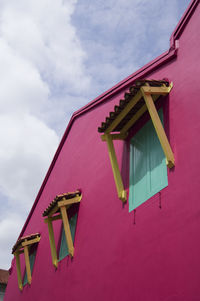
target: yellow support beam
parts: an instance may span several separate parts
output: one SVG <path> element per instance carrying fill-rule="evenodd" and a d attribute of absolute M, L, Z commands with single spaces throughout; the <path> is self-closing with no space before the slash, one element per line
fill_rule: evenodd
<path fill-rule="evenodd" d="M 117 190 L 118 196 L 123 202 L 126 202 L 127 200 L 126 192 L 124 188 L 124 186 L 122 180 L 121 174 L 119 168 L 115 151 L 113 143 L 111 136 L 112 135 L 106 134 L 105 136 L 108 148 L 109 155 L 113 172 L 116 186 Z"/>
<path fill-rule="evenodd" d="M 57 268 L 58 264 L 57 254 L 55 242 L 53 227 L 52 222 L 50 218 L 48 218 L 47 221 L 48 227 L 49 237 L 51 252 L 52 257 L 52 261 L 53 265 Z"/>
<path fill-rule="evenodd" d="M 44 221 L 46 223 L 48 223 L 48 220 L 53 221 L 62 219 L 62 218 L 61 214 L 58 214 L 58 215 L 51 217 L 45 218 Z"/>
<path fill-rule="evenodd" d="M 68 218 L 66 208 L 65 206 L 61 207 L 60 207 L 63 223 L 65 234 L 67 244 L 68 248 L 68 251 L 71 257 L 73 257 L 74 253 L 74 249 L 73 242 L 71 234 L 71 232 Z"/>
<path fill-rule="evenodd" d="M 154 126 L 158 137 L 162 147 L 164 153 L 166 157 L 168 167 L 171 168 L 175 165 L 174 155 L 173 153 L 167 137 L 166 135 L 157 111 L 151 95 L 147 93 L 145 87 L 142 87 L 140 88 L 142 93 L 147 107 Z"/>
<path fill-rule="evenodd" d="M 31 275 L 31 271 L 30 264 L 29 255 L 28 246 L 26 246 L 28 245 L 24 246 L 24 251 L 25 261 L 27 276 L 28 283 L 31 284 L 31 279 L 32 281 Z"/>
<path fill-rule="evenodd" d="M 133 115 L 133 116 L 125 125 L 121 130 L 120 133 L 123 134 L 127 132 L 141 116 L 147 111 L 147 107 L 145 103 L 145 105 L 141 107 L 135 115 Z M 154 102 L 158 99 L 160 95 L 155 95 L 153 98 Z"/>
<path fill-rule="evenodd" d="M 110 135 L 112 139 L 113 140 L 123 140 L 127 138 L 128 134 L 129 133 L 121 133 L 119 134 L 110 134 Z M 104 133 L 102 136 L 101 134 L 101 137 L 102 141 L 106 141 L 106 137 Z"/>
<path fill-rule="evenodd" d="M 22 242 L 21 246 L 22 244 L 22 248 L 23 247 L 34 244 L 34 243 L 38 243 L 40 241 L 40 237 L 39 236 L 31 240 L 26 240 L 23 242 Z"/>
<path fill-rule="evenodd" d="M 141 87 L 142 93 L 154 95 L 165 95 L 169 94 L 170 90 L 171 91 L 173 85 L 172 83 L 168 86 L 170 87 L 167 87 L 164 85 L 160 87 L 156 87 L 146 86 Z"/>
<path fill-rule="evenodd" d="M 68 199 L 62 198 L 62 200 L 58 202 L 58 208 L 69 205 L 76 203 L 79 203 L 81 201 L 82 197 L 82 195 L 80 196 L 78 196 L 71 199 Z"/>
<path fill-rule="evenodd" d="M 133 98 L 126 106 L 117 117 L 106 130 L 105 133 L 106 134 L 108 134 L 113 131 L 113 130 L 122 120 L 127 114 L 135 105 L 142 97 L 142 95 L 141 91 L 138 91 L 138 92 Z"/>
<path fill-rule="evenodd" d="M 20 261 L 20 257 L 18 252 L 15 252 L 14 255 L 16 259 L 17 274 L 18 282 L 18 286 L 21 291 L 23 288 L 22 281 L 21 270 Z"/>

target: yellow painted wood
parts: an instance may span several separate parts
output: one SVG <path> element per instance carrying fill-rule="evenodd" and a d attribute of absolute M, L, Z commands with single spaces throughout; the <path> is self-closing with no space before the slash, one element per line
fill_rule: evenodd
<path fill-rule="evenodd" d="M 51 219 L 48 218 L 47 221 L 48 227 L 49 237 L 51 252 L 53 266 L 54 265 L 57 269 L 58 263 L 56 248 L 54 234 L 53 227 Z"/>
<path fill-rule="evenodd" d="M 108 148 L 109 156 L 111 163 L 112 168 L 114 177 L 117 190 L 118 196 L 123 202 L 126 202 L 127 199 L 126 194 L 122 180 L 122 179 L 118 164 L 114 147 L 112 139 L 110 135 L 108 134 L 106 135 L 105 135 Z"/>
<path fill-rule="evenodd" d="M 135 115 L 133 115 L 133 116 L 125 125 L 121 130 L 120 133 L 124 134 L 124 133 L 128 132 L 128 131 L 135 123 L 147 110 L 147 108 L 146 103 L 145 105 L 141 107 Z M 153 98 L 154 102 L 155 101 L 159 98 L 159 95 L 155 95 Z"/>
<path fill-rule="evenodd" d="M 110 135 L 113 141 L 114 140 L 123 140 L 127 138 L 127 133 L 122 133 L 124 134 L 119 133 L 121 134 L 112 134 Z M 101 136 L 102 141 L 106 141 L 106 137 L 104 134 L 102 135 Z"/>
<path fill-rule="evenodd" d="M 164 85 L 160 87 L 143 86 L 141 88 L 143 91 L 143 93 L 148 94 L 161 95 L 165 95 L 169 93 L 171 91 L 172 87 L 173 84 L 171 83 L 169 87 L 167 87 Z"/>
<path fill-rule="evenodd" d="M 145 93 L 144 87 L 142 87 L 141 90 L 147 107 L 150 115 L 157 134 L 162 147 L 162 148 L 167 160 L 167 164 L 169 168 L 172 168 L 175 164 L 174 155 L 173 153 L 167 137 L 166 135 L 157 111 L 151 95 Z"/>
<path fill-rule="evenodd" d="M 61 207 L 60 207 L 63 223 L 63 225 L 65 233 L 66 240 L 68 248 L 68 251 L 71 257 L 73 257 L 74 253 L 74 249 L 73 242 L 71 234 L 71 232 L 68 218 L 66 208 L 65 206 Z"/>
<path fill-rule="evenodd" d="M 18 286 L 21 291 L 23 288 L 22 282 L 21 271 L 20 261 L 20 257 L 18 252 L 15 252 L 14 255 L 16 259 L 17 274 L 18 282 Z"/>
<path fill-rule="evenodd" d="M 59 214 L 57 215 L 52 217 L 46 218 L 44 220 L 45 223 L 48 223 L 48 220 L 54 221 L 57 220 L 62 219 L 62 218 L 61 214 Z"/>
<path fill-rule="evenodd" d="M 27 240 L 23 242 L 22 242 L 21 246 L 23 247 L 34 244 L 34 243 L 38 243 L 40 241 L 40 237 L 39 236 L 31 240 Z"/>
<path fill-rule="evenodd" d="M 29 255 L 28 246 L 24 246 L 24 252 L 25 260 L 26 270 L 28 283 L 31 284 L 31 271 L 30 264 Z"/>
<path fill-rule="evenodd" d="M 71 199 L 68 199 L 62 198 L 62 200 L 58 202 L 58 206 L 59 208 L 65 206 L 80 202 L 82 198 L 82 195 L 75 197 Z"/>
<path fill-rule="evenodd" d="M 105 134 L 108 134 L 113 131 L 113 130 L 121 121 L 127 114 L 135 105 L 140 99 L 141 99 L 142 95 L 141 91 L 138 91 L 138 92 L 122 111 L 120 113 L 115 120 L 114 119 L 112 123 L 105 132 Z"/>

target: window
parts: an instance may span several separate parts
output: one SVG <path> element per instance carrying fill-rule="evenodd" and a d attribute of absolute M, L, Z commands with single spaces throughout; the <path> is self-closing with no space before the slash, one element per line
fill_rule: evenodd
<path fill-rule="evenodd" d="M 68 213 L 69 215 L 68 208 L 75 209 L 78 205 L 82 198 L 82 193 L 78 190 L 74 192 L 63 193 L 65 194 L 57 195 L 55 198 L 45 210 L 43 213 L 45 223 L 47 223 L 48 227 L 50 245 L 51 251 L 52 261 L 53 265 L 57 268 L 58 262 L 68 255 L 72 257 L 74 256 L 74 237 L 76 225 L 77 216 L 75 213 L 69 220 Z M 56 245 L 55 242 L 53 226 L 53 222 L 61 219 L 63 227 L 61 237 L 59 256 L 58 260 Z"/>
<path fill-rule="evenodd" d="M 59 254 L 59 261 L 63 259 L 64 258 L 69 255 L 68 247 L 67 244 L 66 240 L 65 233 L 63 225 L 62 224 L 61 238 Z M 71 233 L 73 244 L 74 242 L 75 232 L 76 228 L 77 218 L 77 214 L 76 214 L 70 218 L 69 221 L 69 222 Z"/>
<path fill-rule="evenodd" d="M 23 289 L 23 285 L 30 284 L 31 284 L 32 278 L 32 274 L 33 266 L 35 261 L 36 249 L 41 237 L 39 233 L 35 233 L 37 234 L 32 234 L 28 236 L 21 237 L 16 243 L 13 247 L 12 252 L 14 255 L 16 259 L 17 272 L 18 284 L 20 290 L 21 290 Z M 23 284 L 22 281 L 21 269 L 20 260 L 20 255 L 24 253 L 25 263 L 25 270 Z"/>
<path fill-rule="evenodd" d="M 138 131 L 135 136 L 131 139 L 130 150 L 130 169 L 129 202 L 129 211 L 131 211 L 143 203 L 148 199 L 157 193 L 162 189 L 168 185 L 167 173 L 167 169 L 165 160 L 165 156 L 161 147 L 160 142 L 156 134 L 152 121 L 151 120 L 145 124 L 143 128 Z M 163 118 L 162 110 L 159 110 L 159 116 L 162 122 Z"/>
<path fill-rule="evenodd" d="M 175 165 L 175 160 L 173 152 L 164 129 L 155 105 L 156 101 L 169 94 L 174 84 L 164 80 L 152 80 L 140 79 L 135 81 L 133 85 L 124 94 L 124 98 L 120 100 L 119 105 L 115 105 L 113 109 L 101 124 L 98 130 L 102 134 L 101 139 L 106 142 L 116 187 L 118 198 L 123 202 L 127 202 L 127 192 L 124 185 L 113 142 L 115 140 L 125 140 L 129 134 L 130 130 L 146 111 L 148 111 L 151 118 L 151 126 L 147 126 L 135 136 L 131 142 L 131 159 L 133 168 L 131 170 L 130 200 L 133 202 L 130 207 L 131 211 L 148 198 L 167 185 L 167 180 L 166 176 L 162 177 L 163 184 L 159 183 L 157 176 L 164 172 L 166 174 L 166 168 L 164 168 L 163 163 L 167 164 L 168 168 L 173 168 Z M 137 197 L 137 201 L 133 196 L 133 193 L 137 195 L 140 191 L 141 198 Z M 145 185 L 145 192 L 143 190 Z"/>

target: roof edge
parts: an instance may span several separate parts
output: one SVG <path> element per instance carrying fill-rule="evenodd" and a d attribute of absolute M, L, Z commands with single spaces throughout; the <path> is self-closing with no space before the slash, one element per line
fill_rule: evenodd
<path fill-rule="evenodd" d="M 189 21 L 194 11 L 198 4 L 199 4 L 200 0 L 192 0 L 188 6 L 185 12 L 175 28 L 172 34 L 171 33 L 170 42 L 170 48 L 174 48 L 175 46 L 175 42 L 181 35 L 185 27 Z"/>

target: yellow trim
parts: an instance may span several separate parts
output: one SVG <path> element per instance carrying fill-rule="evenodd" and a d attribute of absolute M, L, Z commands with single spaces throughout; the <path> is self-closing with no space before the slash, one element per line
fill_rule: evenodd
<path fill-rule="evenodd" d="M 49 238 L 51 251 L 52 261 L 53 265 L 57 268 L 58 264 L 57 254 L 55 242 L 53 227 L 51 219 L 48 218 L 47 221 L 48 226 Z"/>
<path fill-rule="evenodd" d="M 72 237 L 67 214 L 67 209 L 73 204 L 78 203 L 82 200 L 82 195 L 69 199 L 64 198 L 62 198 L 49 213 L 47 218 L 44 219 L 44 222 L 48 224 L 48 228 L 50 245 L 51 250 L 52 262 L 53 264 L 57 269 L 58 265 L 58 261 L 56 248 L 54 234 L 53 228 L 53 224 L 52 222 L 57 220 L 62 219 L 67 244 L 69 253 L 72 258 L 74 255 L 74 249 Z M 60 213 L 54 216 L 52 215 L 58 212 Z"/>
<path fill-rule="evenodd" d="M 170 87 L 167 87 L 164 85 L 160 87 L 143 86 L 140 88 L 142 92 L 143 96 L 144 94 L 148 95 L 146 94 L 160 95 L 158 96 L 162 95 L 168 95 L 171 90 L 173 86 L 172 82 L 169 86 Z"/>
<path fill-rule="evenodd" d="M 60 207 L 63 223 L 63 225 L 65 233 L 66 240 L 68 248 L 68 251 L 71 257 L 73 257 L 74 253 L 74 249 L 73 242 L 71 234 L 71 232 L 68 218 L 66 208 L 67 207 L 64 206 Z"/>
<path fill-rule="evenodd" d="M 48 219 L 50 221 L 54 221 L 57 220 L 62 219 L 62 218 L 61 214 L 59 214 L 57 215 L 52 217 L 46 218 L 44 220 L 45 223 L 48 223 Z"/>
<path fill-rule="evenodd" d="M 112 140 L 125 140 L 127 138 L 128 134 L 129 133 L 124 132 L 126 133 L 114 134 L 110 134 Z M 106 141 L 106 135 L 104 134 L 102 135 L 101 136 L 102 141 Z"/>
<path fill-rule="evenodd" d="M 116 153 L 114 147 L 113 140 L 125 140 L 128 134 L 128 131 L 139 118 L 148 110 L 156 131 L 158 137 L 166 157 L 166 161 L 169 168 L 172 168 L 175 164 L 174 155 L 157 112 L 155 107 L 154 102 L 160 95 L 167 95 L 171 90 L 173 86 L 173 82 L 167 87 L 164 85 L 160 87 L 152 87 L 147 84 L 141 87 L 137 93 L 132 99 L 113 121 L 110 126 L 106 129 L 104 133 L 101 137 L 102 141 L 106 141 L 114 177 L 118 195 L 119 199 L 120 199 L 124 202 L 127 200 L 126 191 L 123 184 L 121 175 L 117 160 Z M 111 133 L 143 96 L 145 101 L 145 105 L 141 107 L 138 111 L 124 126 L 121 130 L 119 134 L 115 134 Z"/>
<path fill-rule="evenodd" d="M 174 155 L 173 153 L 170 145 L 161 122 L 151 95 L 150 94 L 146 94 L 144 87 L 141 87 L 141 91 L 143 95 L 145 102 L 151 118 L 156 131 L 158 137 L 161 144 L 162 148 L 167 160 L 167 164 L 169 168 L 172 168 L 175 164 Z"/>
<path fill-rule="evenodd" d="M 20 259 L 19 252 L 15 252 L 14 255 L 16 259 L 17 274 L 18 282 L 18 286 L 21 291 L 23 288 L 22 281 L 21 270 Z"/>
<path fill-rule="evenodd" d="M 22 248 L 23 247 L 34 244 L 34 243 L 38 243 L 40 241 L 40 237 L 37 237 L 31 240 L 26 240 L 23 242 L 22 242 L 21 246 L 22 244 Z"/>
<path fill-rule="evenodd" d="M 32 245 L 39 242 L 41 238 L 42 237 L 38 236 L 35 238 L 30 240 L 26 239 L 18 246 L 14 253 L 15 258 L 16 260 L 17 274 L 18 282 L 18 286 L 20 290 L 23 290 L 22 278 L 21 274 L 20 257 L 19 255 L 23 253 L 24 253 L 26 270 L 27 275 L 27 279 L 30 286 L 32 279 L 31 274 L 30 261 L 29 256 L 29 252 L 28 248 Z"/>
<path fill-rule="evenodd" d="M 31 271 L 30 264 L 29 255 L 28 246 L 26 246 L 28 245 L 24 246 L 24 251 L 25 261 L 27 276 L 28 283 L 31 284 L 31 279 L 32 281 L 31 275 Z"/>
<path fill-rule="evenodd" d="M 128 131 L 135 123 L 147 110 L 147 108 L 146 103 L 145 105 L 141 107 L 138 111 L 125 125 L 121 130 L 120 132 L 121 134 L 125 134 L 126 132 L 126 135 Z M 155 95 L 153 99 L 154 99 L 155 102 L 159 97 L 159 95 Z"/>
<path fill-rule="evenodd" d="M 62 200 L 58 202 L 58 206 L 59 208 L 65 206 L 80 202 L 82 198 L 82 194 L 81 196 L 75 197 L 71 199 L 68 199 L 62 198 Z"/>
<path fill-rule="evenodd" d="M 113 172 L 116 185 L 119 199 L 120 199 L 124 202 L 126 202 L 127 199 L 126 194 L 122 180 L 121 174 L 119 168 L 115 151 L 113 143 L 111 136 L 112 135 L 106 134 L 105 133 L 105 138 L 107 143 L 109 155 Z"/>

